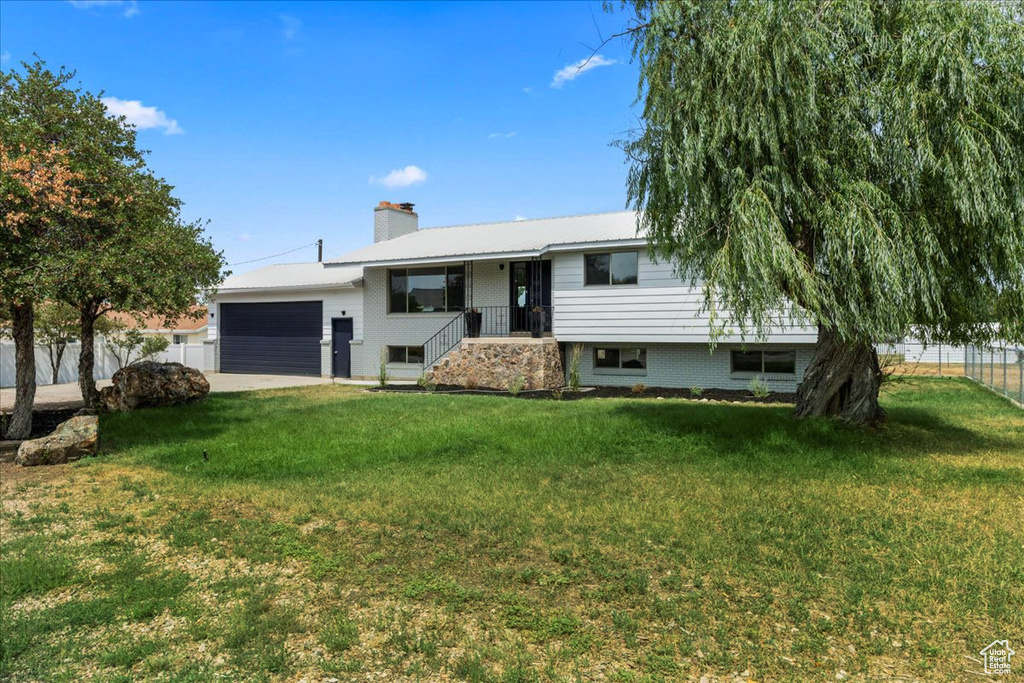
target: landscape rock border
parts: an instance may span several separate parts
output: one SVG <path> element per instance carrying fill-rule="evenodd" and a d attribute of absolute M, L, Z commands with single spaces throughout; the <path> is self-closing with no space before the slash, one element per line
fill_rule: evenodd
<path fill-rule="evenodd" d="M 562 389 L 524 390 L 515 395 L 501 390 L 472 389 L 461 386 L 449 385 L 438 385 L 432 388 L 418 385 L 404 385 L 395 384 L 382 387 L 373 387 L 368 391 L 387 393 L 424 393 L 480 395 L 546 400 L 572 400 L 622 398 L 642 400 L 659 399 L 683 399 L 692 401 L 767 404 L 796 404 L 796 393 L 784 392 L 772 392 L 768 396 L 760 397 L 753 396 L 749 390 L 704 389 L 699 395 L 692 393 L 690 389 L 677 388 L 646 387 L 640 392 L 635 392 L 632 387 L 614 387 L 610 386 L 581 388 L 580 392 L 573 392 L 566 388 Z"/>

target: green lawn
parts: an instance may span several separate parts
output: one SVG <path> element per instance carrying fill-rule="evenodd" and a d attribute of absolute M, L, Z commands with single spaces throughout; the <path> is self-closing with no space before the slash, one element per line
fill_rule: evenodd
<path fill-rule="evenodd" d="M 997 637 L 1024 646 L 1024 412 L 964 380 L 912 379 L 885 385 L 889 426 L 867 433 L 829 422 L 795 422 L 789 408 L 646 399 L 557 402 L 471 396 L 373 394 L 332 386 L 211 397 L 198 405 L 103 417 L 102 457 L 45 474 L 4 471 L 0 677 L 23 680 L 226 680 L 379 679 L 498 681 L 559 680 L 731 680 L 735 672 L 757 680 L 869 680 L 962 680 L 981 667 L 968 659 Z"/>

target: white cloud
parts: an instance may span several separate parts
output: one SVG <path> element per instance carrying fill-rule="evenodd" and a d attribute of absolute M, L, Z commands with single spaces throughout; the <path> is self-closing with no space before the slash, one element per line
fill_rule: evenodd
<path fill-rule="evenodd" d="M 522 92 L 526 94 L 531 94 L 534 92 L 534 88 L 530 86 L 528 86 L 522 88 Z"/>
<path fill-rule="evenodd" d="M 517 221 L 521 221 L 528 220 L 527 218 L 521 215 L 517 214 L 514 220 Z"/>
<path fill-rule="evenodd" d="M 185 133 L 177 121 L 168 117 L 165 112 L 151 106 L 145 106 L 138 100 L 124 100 L 114 97 L 105 97 L 101 99 L 111 115 L 118 116 L 125 116 L 128 122 L 140 130 L 155 128 L 162 128 L 167 135 Z"/>
<path fill-rule="evenodd" d="M 136 16 L 139 12 L 137 0 L 69 0 L 69 2 L 74 8 L 84 10 L 99 8 L 114 8 L 123 9 L 122 15 L 126 18 L 130 18 Z"/>
<path fill-rule="evenodd" d="M 488 136 L 489 139 L 497 139 L 501 138 L 506 139 L 516 136 L 516 132 L 512 131 L 514 132 L 502 133 L 494 132 L 496 133 L 490 133 Z"/>
<path fill-rule="evenodd" d="M 400 169 L 395 169 L 382 178 L 370 176 L 370 184 L 380 184 L 390 188 L 406 187 L 426 181 L 428 173 L 413 164 Z"/>
<path fill-rule="evenodd" d="M 10 61 L 11 57 L 11 53 L 7 51 L 3 51 L 5 52 L 0 53 L 0 66 L 6 65 Z"/>
<path fill-rule="evenodd" d="M 568 65 L 556 73 L 550 85 L 553 88 L 560 88 L 566 83 L 575 79 L 584 73 L 598 67 L 616 64 L 616 60 L 607 59 L 599 55 L 594 55 L 588 59 L 583 59 Z"/>
<path fill-rule="evenodd" d="M 293 16 L 285 14 L 280 14 L 279 18 L 282 24 L 282 35 L 286 41 L 292 41 L 299 38 L 303 22 L 299 19 Z"/>
<path fill-rule="evenodd" d="M 239 235 L 237 239 L 241 242 L 244 243 L 250 241 L 252 238 L 254 236 L 248 233 L 242 233 L 244 234 Z"/>

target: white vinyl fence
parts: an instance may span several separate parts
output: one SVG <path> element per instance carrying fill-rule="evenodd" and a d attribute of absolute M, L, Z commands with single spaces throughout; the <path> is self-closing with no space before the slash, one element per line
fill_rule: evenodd
<path fill-rule="evenodd" d="M 204 357 L 202 344 L 173 344 L 153 359 L 162 362 L 178 362 L 191 367 L 203 369 Z M 94 378 L 98 380 L 110 378 L 118 368 L 117 359 L 101 337 L 97 337 L 95 349 Z M 0 341 L 0 387 L 6 388 L 15 386 L 15 347 L 11 340 Z M 62 359 L 58 377 L 58 383 L 77 382 L 80 343 L 68 344 Z M 51 385 L 52 373 L 47 346 L 37 346 L 35 350 L 36 374 L 36 385 Z"/>
<path fill-rule="evenodd" d="M 155 356 L 153 360 L 160 362 L 177 362 L 189 367 L 204 370 L 204 348 L 202 343 L 196 344 L 170 344 L 165 351 Z"/>

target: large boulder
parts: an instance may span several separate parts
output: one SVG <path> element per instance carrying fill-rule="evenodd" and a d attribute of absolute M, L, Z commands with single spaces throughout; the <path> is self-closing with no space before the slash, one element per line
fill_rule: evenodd
<path fill-rule="evenodd" d="M 108 411 L 129 411 L 142 407 L 170 406 L 189 403 L 203 399 L 209 392 L 210 384 L 201 371 L 176 363 L 162 363 L 145 361 L 126 366 L 112 376 L 112 385 L 100 391 L 100 405 Z"/>
<path fill-rule="evenodd" d="M 59 425 L 53 433 L 45 437 L 21 442 L 16 458 L 16 463 L 25 466 L 50 465 L 72 462 L 88 455 L 95 455 L 98 447 L 98 417 L 93 415 L 83 415 L 74 417 Z"/>

